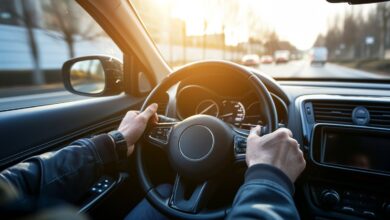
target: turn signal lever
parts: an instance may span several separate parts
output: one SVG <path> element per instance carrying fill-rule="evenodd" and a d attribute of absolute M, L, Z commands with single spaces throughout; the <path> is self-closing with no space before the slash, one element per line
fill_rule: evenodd
<path fill-rule="evenodd" d="M 162 115 L 158 115 L 158 122 L 161 123 L 167 123 L 178 122 L 178 120 L 174 118 L 172 118 Z"/>

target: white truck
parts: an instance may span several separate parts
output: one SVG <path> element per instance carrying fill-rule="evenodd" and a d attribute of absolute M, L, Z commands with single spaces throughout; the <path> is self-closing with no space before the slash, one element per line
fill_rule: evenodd
<path fill-rule="evenodd" d="M 313 47 L 310 52 L 311 64 L 318 64 L 322 66 L 325 65 L 328 59 L 328 49 L 325 47 Z"/>

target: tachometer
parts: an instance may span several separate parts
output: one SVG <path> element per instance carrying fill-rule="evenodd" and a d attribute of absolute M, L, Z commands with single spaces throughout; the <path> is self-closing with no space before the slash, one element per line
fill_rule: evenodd
<path fill-rule="evenodd" d="M 261 109 L 261 105 L 260 102 L 256 101 L 247 106 L 246 113 L 247 113 L 245 118 L 245 122 L 248 123 L 256 125 L 257 124 L 263 124 L 262 119 Z"/>
<path fill-rule="evenodd" d="M 196 108 L 196 114 L 204 114 L 213 116 L 218 117 L 219 113 L 219 107 L 217 103 L 213 100 L 209 99 L 205 100 L 204 100 L 199 103 Z"/>
<path fill-rule="evenodd" d="M 223 111 L 221 116 L 219 117 L 224 121 L 230 123 L 236 126 L 239 126 L 241 122 L 245 119 L 245 109 L 242 103 L 237 101 L 230 101 L 226 100 L 222 102 L 223 104 Z"/>

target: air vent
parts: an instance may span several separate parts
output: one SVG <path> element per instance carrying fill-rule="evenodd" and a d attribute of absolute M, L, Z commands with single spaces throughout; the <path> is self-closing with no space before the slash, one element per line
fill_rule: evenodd
<path fill-rule="evenodd" d="M 358 106 L 362 106 L 366 108 L 369 112 L 370 118 L 368 126 L 379 127 L 383 127 L 390 128 L 390 103 L 378 102 L 361 102 L 355 101 L 351 102 L 345 101 L 314 101 L 312 102 L 315 121 L 318 123 L 328 123 L 349 124 L 353 124 L 352 115 L 353 110 Z"/>
<path fill-rule="evenodd" d="M 390 128 L 390 103 L 367 103 L 367 105 L 365 106 L 368 110 L 370 114 L 370 120 L 369 125 L 372 126 L 379 127 L 383 127 Z"/>
<path fill-rule="evenodd" d="M 348 124 L 352 124 L 352 112 L 356 105 L 350 104 L 346 104 L 341 102 L 333 101 L 332 102 L 326 101 L 314 101 L 312 102 L 315 120 L 318 123 L 335 123 Z"/>

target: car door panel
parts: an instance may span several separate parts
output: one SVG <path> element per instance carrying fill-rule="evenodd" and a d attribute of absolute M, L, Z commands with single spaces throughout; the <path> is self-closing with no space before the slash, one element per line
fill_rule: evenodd
<path fill-rule="evenodd" d="M 63 146 L 76 139 L 107 131 L 107 129 L 113 129 L 120 121 L 122 117 L 128 110 L 138 108 L 142 102 L 143 98 L 138 98 L 127 95 L 120 95 L 101 98 L 96 98 L 66 103 L 14 110 L 0 113 L 0 141 L 1 145 L 0 150 L 0 167 L 5 168 L 11 164 L 29 156 Z"/>

